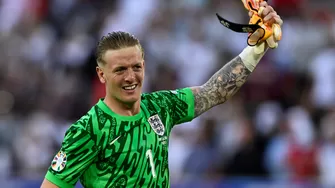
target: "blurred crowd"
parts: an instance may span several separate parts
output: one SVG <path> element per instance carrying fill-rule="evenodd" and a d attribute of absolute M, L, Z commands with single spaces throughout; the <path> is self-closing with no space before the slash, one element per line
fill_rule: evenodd
<path fill-rule="evenodd" d="M 103 97 L 104 87 L 98 82 L 95 70 L 95 46 L 100 37 L 111 31 L 122 30 L 134 34 L 141 42 L 145 50 L 146 70 L 146 78 L 144 92 L 201 85 L 214 73 L 226 63 L 239 54 L 246 45 L 246 34 L 232 32 L 218 23 L 215 13 L 237 23 L 248 23 L 248 16 L 240 1 L 234 0 L 35 0 L 2 0 L 0 4 L 0 122 L 0 179 L 13 178 L 42 179 L 54 155 L 58 150 L 66 129 L 93 106 L 99 97 Z M 214 181 L 233 176 L 272 178 L 276 180 L 305 181 L 319 181 L 327 185 L 335 185 L 335 0 L 268 0 L 284 20 L 282 41 L 277 49 L 268 52 L 246 83 L 234 97 L 223 105 L 214 108 L 191 122 L 176 126 L 173 130 L 170 140 L 169 156 L 171 179 L 172 183 L 202 179 Z"/>

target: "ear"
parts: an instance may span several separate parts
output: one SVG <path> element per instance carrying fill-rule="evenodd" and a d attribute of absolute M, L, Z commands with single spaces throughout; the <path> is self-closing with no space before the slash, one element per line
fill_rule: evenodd
<path fill-rule="evenodd" d="M 145 76 L 145 70 L 146 72 L 145 67 L 145 61 L 143 59 L 143 76 Z"/>
<path fill-rule="evenodd" d="M 97 66 L 96 69 L 97 74 L 100 81 L 100 82 L 104 84 L 106 82 L 104 73 L 101 67 Z"/>

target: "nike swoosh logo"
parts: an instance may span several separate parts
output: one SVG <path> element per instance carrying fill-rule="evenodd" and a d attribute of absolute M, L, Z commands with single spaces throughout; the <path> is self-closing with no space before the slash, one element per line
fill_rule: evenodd
<path fill-rule="evenodd" d="M 118 136 L 118 137 L 114 139 L 114 140 L 110 142 L 110 146 L 111 145 L 121 137 L 122 136 Z"/>

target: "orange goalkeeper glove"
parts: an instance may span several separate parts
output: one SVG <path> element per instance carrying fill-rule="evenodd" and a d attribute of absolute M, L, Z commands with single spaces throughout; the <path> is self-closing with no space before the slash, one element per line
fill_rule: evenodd
<path fill-rule="evenodd" d="M 277 42 L 281 40 L 282 33 L 280 25 L 276 24 L 272 24 L 264 23 L 263 19 L 260 16 L 265 7 L 260 7 L 260 3 L 265 0 L 242 0 L 245 8 L 249 11 L 254 12 L 248 24 L 239 24 L 231 22 L 223 18 L 218 14 L 216 14 L 221 24 L 226 27 L 236 32 L 249 33 L 247 42 L 249 46 L 254 46 L 260 44 L 265 40 L 270 48 L 275 48 L 279 45 Z"/>
<path fill-rule="evenodd" d="M 264 7 L 260 7 L 260 3 L 264 0 L 242 0 L 243 3 L 245 8 L 249 11 L 253 12 L 253 14 L 249 22 L 249 24 L 256 24 L 260 26 L 262 28 L 257 29 L 254 33 L 249 33 L 247 42 L 249 46 L 254 46 L 265 41 L 266 41 L 269 47 L 272 48 L 276 48 L 278 45 L 277 41 L 281 41 L 282 34 L 280 25 L 276 24 L 272 24 L 264 23 L 262 18 L 259 16 L 261 15 L 263 10 L 264 10 Z"/>

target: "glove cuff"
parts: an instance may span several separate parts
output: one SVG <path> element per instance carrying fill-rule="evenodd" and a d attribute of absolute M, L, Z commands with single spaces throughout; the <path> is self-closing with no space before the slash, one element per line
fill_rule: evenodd
<path fill-rule="evenodd" d="M 239 56 L 246 67 L 250 72 L 254 72 L 253 71 L 264 55 L 268 49 L 268 47 L 266 44 L 266 42 L 263 42 L 255 46 L 247 46 L 239 55 Z"/>

